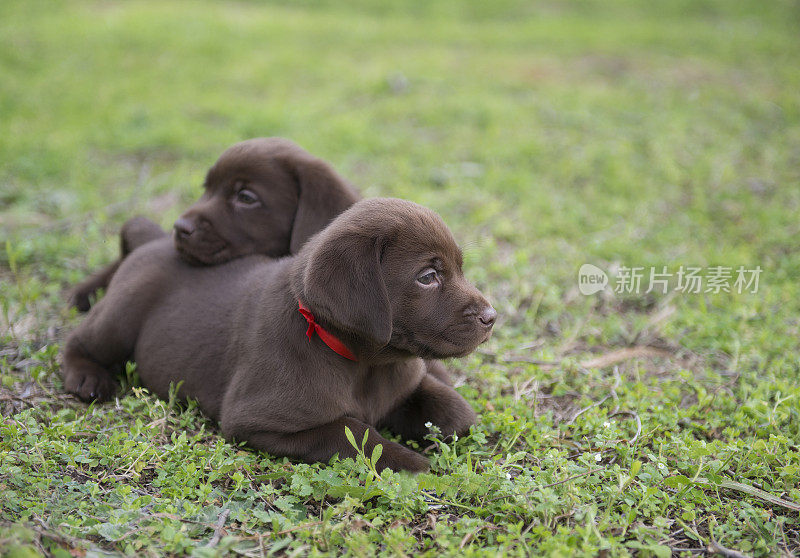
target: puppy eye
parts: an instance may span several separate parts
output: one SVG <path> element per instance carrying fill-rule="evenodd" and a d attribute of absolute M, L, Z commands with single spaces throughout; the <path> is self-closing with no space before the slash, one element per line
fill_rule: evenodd
<path fill-rule="evenodd" d="M 246 205 L 254 205 L 260 202 L 258 197 L 251 191 L 246 189 L 242 189 L 237 192 L 236 197 L 236 201 L 241 204 Z"/>
<path fill-rule="evenodd" d="M 430 286 L 439 284 L 440 280 L 438 274 L 435 270 L 428 268 L 421 273 L 417 278 L 417 282 L 425 286 Z"/>

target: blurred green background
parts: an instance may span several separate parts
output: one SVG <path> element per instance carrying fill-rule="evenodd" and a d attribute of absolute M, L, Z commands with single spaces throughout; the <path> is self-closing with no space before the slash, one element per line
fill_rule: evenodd
<path fill-rule="evenodd" d="M 611 393 L 643 422 L 643 438 L 613 464 L 630 472 L 633 462 L 655 463 L 665 455 L 670 474 L 690 478 L 714 460 L 714 473 L 798 502 L 800 308 L 800 3 L 788 0 L 770 2 L 714 0 L 524 2 L 520 1 L 334 2 L 26 1 L 0 1 L 0 239 L 0 285 L 3 389 L 19 398 L 32 373 L 18 363 L 35 357 L 45 362 L 35 379 L 54 394 L 61 388 L 53 351 L 78 319 L 64 309 L 63 290 L 116 255 L 118 227 L 130 216 L 143 213 L 166 226 L 198 196 L 205 171 L 229 144 L 255 136 L 286 136 L 327 161 L 369 196 L 402 196 L 439 211 L 465 249 L 467 272 L 502 313 L 494 338 L 478 354 L 451 365 L 465 377 L 462 392 L 482 414 L 481 431 L 507 441 L 484 457 L 493 468 L 508 450 L 528 452 L 518 473 L 533 482 L 543 473 L 568 477 L 575 451 L 588 451 L 587 433 L 609 418 L 614 404 L 597 405 L 567 427 L 571 415 Z M 798 544 L 797 517 L 751 496 L 746 518 L 731 512 L 741 493 L 724 491 L 711 498 L 665 488 L 656 470 L 630 486 L 662 503 L 660 524 L 599 488 L 569 489 L 552 509 L 535 511 L 520 497 L 501 511 L 470 495 L 452 495 L 512 525 L 518 511 L 525 535 L 505 526 L 506 543 L 493 530 L 462 539 L 475 525 L 455 528 L 435 552 L 510 550 L 513 540 L 530 550 L 550 539 L 554 548 L 617 549 L 634 539 L 677 550 L 722 539 L 747 552 L 776 553 Z M 620 266 L 762 266 L 761 287 L 756 294 L 579 295 L 576 270 L 585 262 L 608 270 Z M 587 370 L 578 363 L 630 347 L 656 347 L 662 356 L 619 359 L 615 381 L 610 364 Z M 569 538 L 586 509 L 614 510 L 578 542 Z M 434 473 L 458 480 L 457 461 L 484 446 L 478 438 Z M 607 488 L 621 483 L 610 466 L 594 483 Z M 8 456 L 23 451 L 25 441 L 6 434 Z M 31 518 L 9 504 L 2 516 L 23 523 Z M 397 546 L 403 553 L 435 548 L 411 542 Z M 555 446 L 552 469 L 535 459 Z M 44 402 L 34 423 L 54 420 Z M 704 511 L 685 519 L 686 500 Z M 714 447 L 687 459 L 699 442 Z M 184 550 L 155 542 L 158 552 Z M 741 453 L 761 441 L 756 455 Z"/>

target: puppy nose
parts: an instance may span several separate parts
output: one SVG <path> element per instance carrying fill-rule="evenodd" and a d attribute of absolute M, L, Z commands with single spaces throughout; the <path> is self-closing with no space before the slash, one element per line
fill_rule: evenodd
<path fill-rule="evenodd" d="M 183 217 L 179 217 L 174 224 L 174 228 L 176 235 L 182 238 L 185 238 L 189 236 L 194 232 L 195 228 L 193 223 L 189 220 Z"/>
<path fill-rule="evenodd" d="M 491 306 L 487 306 L 482 310 L 478 316 L 479 321 L 488 328 L 492 327 L 496 320 L 497 316 L 497 311 Z"/>

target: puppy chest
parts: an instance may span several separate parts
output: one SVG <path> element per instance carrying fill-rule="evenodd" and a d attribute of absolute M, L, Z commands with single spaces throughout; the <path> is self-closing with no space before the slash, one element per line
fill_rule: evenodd
<path fill-rule="evenodd" d="M 370 367 L 358 381 L 354 383 L 351 394 L 352 398 L 352 408 L 348 414 L 370 424 L 375 424 L 402 401 L 410 395 L 419 384 L 424 374 L 424 367 L 421 362 L 413 361 L 400 366 L 395 365 L 391 366 Z"/>

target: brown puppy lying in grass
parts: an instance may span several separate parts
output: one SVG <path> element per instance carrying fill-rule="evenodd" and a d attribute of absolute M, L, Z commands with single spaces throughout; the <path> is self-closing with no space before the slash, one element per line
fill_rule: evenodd
<path fill-rule="evenodd" d="M 244 255 L 257 254 L 280 257 L 296 252 L 307 240 L 360 198 L 358 192 L 333 170 L 331 166 L 290 141 L 282 138 L 256 138 L 236 144 L 225 151 L 207 173 L 202 197 L 175 221 L 174 230 L 175 245 L 186 261 L 198 265 L 216 265 Z M 124 224 L 121 233 L 121 258 L 95 273 L 71 290 L 68 303 L 83 312 L 88 311 L 98 291 L 107 287 L 123 259 L 138 246 L 168 235 L 157 224 L 143 217 L 137 217 Z"/>
<path fill-rule="evenodd" d="M 422 358 L 465 356 L 489 337 L 497 314 L 480 292 L 463 277 L 461 253 L 445 224 L 434 212 L 410 202 L 392 199 L 371 199 L 358 202 L 307 243 L 296 256 L 273 261 L 259 256 L 240 258 L 223 265 L 201 268 L 183 263 L 168 238 L 152 242 L 134 251 L 120 266 L 106 295 L 65 343 L 62 371 L 68 391 L 87 394 L 87 385 L 101 397 L 108 397 L 113 381 L 108 368 L 134 358 L 142 383 L 161 397 L 168 397 L 170 385 L 182 382 L 178 395 L 196 399 L 204 412 L 219 421 L 224 435 L 273 454 L 326 462 L 336 453 L 345 458 L 355 453 L 344 435 L 346 425 L 359 441 L 368 428 L 367 455 L 377 443 L 384 446 L 378 466 L 417 471 L 427 468 L 426 458 L 379 435 L 376 428 L 385 427 L 408 439 L 422 439 L 428 421 L 438 426 L 444 434 L 465 433 L 476 418 L 473 409 L 453 388 L 427 374 Z"/>

